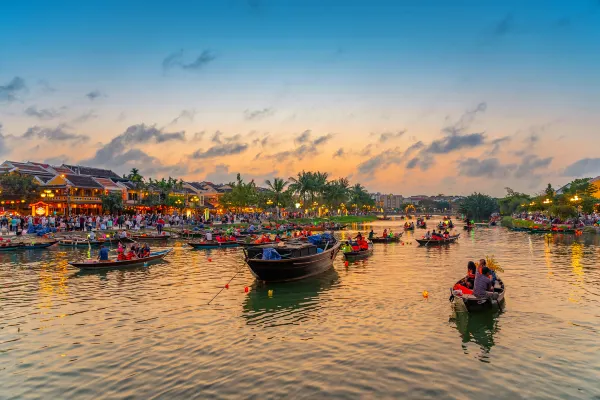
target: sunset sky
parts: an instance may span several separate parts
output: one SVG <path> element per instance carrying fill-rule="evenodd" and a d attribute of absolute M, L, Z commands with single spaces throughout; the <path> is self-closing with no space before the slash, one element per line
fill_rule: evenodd
<path fill-rule="evenodd" d="M 146 1 L 17 1 L 4 4 L 0 20 L 0 158 L 18 161 L 68 162 L 110 168 L 122 174 L 137 166 L 145 177 L 177 176 L 185 179 L 229 182 L 237 172 L 262 184 L 267 177 L 288 177 L 303 169 L 327 171 L 332 177 L 348 177 L 374 191 L 404 194 L 468 194 L 475 190 L 501 196 L 507 185 L 518 191 L 538 192 L 550 181 L 557 187 L 576 177 L 600 176 L 600 1 L 424 1 L 231 0 L 150 2 Z"/>

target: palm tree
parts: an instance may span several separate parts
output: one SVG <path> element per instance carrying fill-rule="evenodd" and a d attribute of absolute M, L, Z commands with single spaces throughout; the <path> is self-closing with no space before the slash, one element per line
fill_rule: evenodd
<path fill-rule="evenodd" d="M 343 177 L 342 179 L 329 182 L 326 186 L 323 195 L 323 199 L 326 204 L 332 209 L 339 209 L 342 203 L 346 202 L 348 199 L 348 189 L 343 180 L 342 181 Z"/>
<path fill-rule="evenodd" d="M 311 174 L 309 171 L 308 173 L 304 171 L 298 173 L 296 177 L 290 177 L 288 181 L 291 181 L 289 188 L 301 198 L 303 199 L 303 203 L 306 204 L 307 195 L 311 189 Z"/>
<path fill-rule="evenodd" d="M 281 178 L 275 177 L 271 183 L 270 179 L 265 181 L 266 185 L 268 186 L 274 197 L 274 201 L 276 206 L 277 218 L 280 219 L 280 211 L 279 206 L 282 195 L 286 187 L 289 183 L 288 181 Z"/>
<path fill-rule="evenodd" d="M 328 173 L 323 173 L 318 171 L 318 172 L 312 174 L 312 202 L 316 198 L 323 198 L 324 193 L 326 189 L 327 183 Z"/>

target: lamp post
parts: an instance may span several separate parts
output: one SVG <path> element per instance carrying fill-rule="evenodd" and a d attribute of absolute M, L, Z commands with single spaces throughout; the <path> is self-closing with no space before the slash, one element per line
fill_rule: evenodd
<path fill-rule="evenodd" d="M 576 195 L 571 198 L 570 201 L 574 204 L 575 204 L 578 214 L 580 213 L 581 209 L 581 207 L 580 203 L 582 199 L 578 197 L 577 193 Z"/>

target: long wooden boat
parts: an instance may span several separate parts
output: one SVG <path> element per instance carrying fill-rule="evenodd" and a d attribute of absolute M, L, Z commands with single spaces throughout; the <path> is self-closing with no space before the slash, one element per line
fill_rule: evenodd
<path fill-rule="evenodd" d="M 108 261 L 90 260 L 82 262 L 69 262 L 69 264 L 83 270 L 100 270 L 120 268 L 128 268 L 138 266 L 144 266 L 162 259 L 172 251 L 172 249 L 168 249 L 166 250 L 153 252 L 147 257 L 128 260 L 119 260 L 113 259 Z"/>
<path fill-rule="evenodd" d="M 136 241 L 152 241 L 167 240 L 169 239 L 173 236 L 169 234 L 160 235 L 154 234 L 150 235 L 146 234 L 143 234 L 139 235 L 132 235 L 129 237 Z"/>
<path fill-rule="evenodd" d="M 413 226 L 406 227 L 405 225 L 404 230 L 407 231 L 414 231 L 415 229 L 415 227 Z"/>
<path fill-rule="evenodd" d="M 466 294 L 459 290 L 455 290 L 454 287 L 450 289 L 451 295 L 449 300 L 452 302 L 463 302 L 469 312 L 476 312 L 491 309 L 495 306 L 500 307 L 500 303 L 504 302 L 505 292 L 505 285 L 501 279 L 497 278 L 494 287 L 494 292 L 499 294 L 497 299 L 481 298 L 476 297 L 472 294 Z M 464 284 L 467 278 L 465 277 L 456 283 L 464 286 Z"/>
<path fill-rule="evenodd" d="M 385 216 L 383 217 L 377 217 L 378 220 L 391 220 L 391 217 Z"/>
<path fill-rule="evenodd" d="M 58 241 L 58 246 L 79 247 L 97 246 L 115 244 L 121 241 L 126 242 L 132 241 L 130 239 L 126 240 L 118 239 L 113 239 L 98 240 L 76 239 L 62 239 Z"/>
<path fill-rule="evenodd" d="M 373 254 L 374 248 L 373 243 L 369 243 L 369 245 L 368 249 L 343 253 L 344 258 L 349 261 L 354 261 L 367 258 Z"/>
<path fill-rule="evenodd" d="M 369 240 L 374 243 L 386 243 L 384 244 L 391 243 L 396 243 L 400 242 L 401 236 L 401 234 L 393 237 L 374 237 Z"/>
<path fill-rule="evenodd" d="M 511 231 L 522 232 L 526 232 L 530 230 L 528 228 L 520 227 L 511 227 L 509 228 Z"/>
<path fill-rule="evenodd" d="M 451 236 L 447 239 L 415 239 L 419 244 L 420 245 L 427 246 L 444 245 L 454 243 L 460 236 L 460 234 Z"/>
<path fill-rule="evenodd" d="M 339 241 L 332 238 L 331 240 L 322 242 L 318 244 L 292 242 L 294 243 L 288 243 L 284 246 L 257 246 L 244 249 L 245 256 L 245 260 L 254 276 L 261 281 L 274 282 L 292 281 L 301 279 L 320 274 L 330 269 L 341 245 Z M 265 253 L 265 248 L 272 252 L 275 251 L 281 256 L 281 259 L 261 259 Z"/>
<path fill-rule="evenodd" d="M 190 246 L 196 249 L 209 249 L 222 248 L 237 247 L 241 244 L 236 241 L 220 242 L 213 240 L 209 241 L 197 242 L 192 242 L 186 243 Z"/>
<path fill-rule="evenodd" d="M 0 244 L 0 252 L 5 251 L 29 250 L 44 249 L 50 247 L 59 241 L 50 241 L 52 242 L 30 243 L 16 243 Z"/>
<path fill-rule="evenodd" d="M 427 229 L 427 224 L 425 223 L 421 224 L 417 224 L 416 227 L 420 229 Z"/>

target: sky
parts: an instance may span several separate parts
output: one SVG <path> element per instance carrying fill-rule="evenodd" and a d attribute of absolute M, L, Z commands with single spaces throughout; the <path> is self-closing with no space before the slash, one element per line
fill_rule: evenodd
<path fill-rule="evenodd" d="M 550 1 L 374 1 L 283 0 L 129 1 L 22 1 L 4 4 L 0 19 L 0 159 L 79 164 L 110 168 L 122 174 L 137 167 L 145 177 L 177 176 L 187 180 L 233 181 L 237 173 L 262 185 L 265 179 L 295 176 L 300 170 L 328 172 L 331 178 L 346 177 L 375 192 L 417 195 L 486 193 L 500 197 L 507 187 L 529 193 L 539 192 L 549 183 L 559 186 L 577 177 L 600 176 L 600 0 Z"/>

